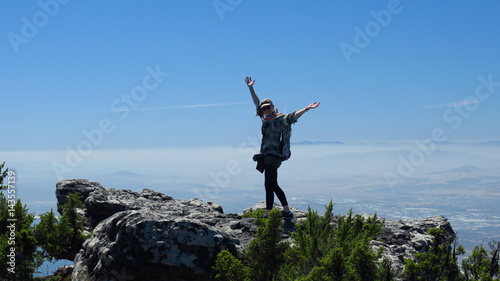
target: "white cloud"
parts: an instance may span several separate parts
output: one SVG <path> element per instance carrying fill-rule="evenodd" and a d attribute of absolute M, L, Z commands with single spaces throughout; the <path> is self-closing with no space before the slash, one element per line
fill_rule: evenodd
<path fill-rule="evenodd" d="M 423 106 L 424 109 L 435 108 L 449 108 L 458 107 L 466 105 L 479 103 L 480 101 L 476 99 L 472 100 L 464 100 L 450 103 L 442 104 L 432 104 Z"/>
<path fill-rule="evenodd" d="M 130 111 L 157 111 L 163 110 L 186 109 L 190 109 L 206 107 L 215 107 L 228 106 L 245 104 L 249 104 L 251 102 L 232 102 L 230 103 L 221 103 L 199 104 L 182 105 L 170 106 L 157 107 L 139 108 L 129 108 Z M 90 114 L 103 113 L 107 113 L 111 112 L 111 108 L 110 110 L 86 111 L 76 112 L 54 113 L 35 115 L 32 117 L 51 117 L 64 116 L 81 115 Z"/>
<path fill-rule="evenodd" d="M 205 107 L 210 107 L 227 106 L 244 104 L 248 104 L 250 102 L 235 102 L 231 103 L 224 103 L 204 104 L 197 104 L 187 105 L 171 106 L 159 107 L 139 108 L 133 109 L 133 111 L 154 111 L 161 110 L 182 109 L 196 108 Z"/>

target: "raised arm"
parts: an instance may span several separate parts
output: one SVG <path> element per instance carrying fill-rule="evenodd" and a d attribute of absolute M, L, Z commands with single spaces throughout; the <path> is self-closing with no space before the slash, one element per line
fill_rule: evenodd
<path fill-rule="evenodd" d="M 320 104 L 319 102 L 314 102 L 305 108 L 297 111 L 296 110 L 295 117 L 297 119 L 303 115 L 303 114 L 311 109 L 317 108 Z"/>
<path fill-rule="evenodd" d="M 254 90 L 253 85 L 255 82 L 255 80 L 252 80 L 251 77 L 247 76 L 245 79 L 245 81 L 250 91 L 252 98 L 253 101 L 256 107 L 258 107 L 260 103 L 260 101 Z"/>

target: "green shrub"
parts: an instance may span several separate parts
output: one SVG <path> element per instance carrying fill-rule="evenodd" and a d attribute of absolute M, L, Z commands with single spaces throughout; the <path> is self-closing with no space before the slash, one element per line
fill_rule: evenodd
<path fill-rule="evenodd" d="M 369 243 L 382 229 L 383 222 L 379 222 L 376 216 L 366 219 L 359 215 L 354 215 L 352 209 L 346 216 L 338 218 L 337 225 L 333 224 L 333 205 L 331 201 L 326 207 L 323 217 L 309 208 L 305 220 L 296 225 L 296 230 L 292 235 L 292 244 L 283 241 L 283 222 L 280 212 L 274 208 L 269 214 L 269 218 L 263 220 L 261 211 L 256 211 L 251 214 L 247 214 L 248 217 L 256 217 L 256 221 L 260 224 L 255 237 L 248 246 L 246 255 L 242 260 L 238 260 L 228 252 L 221 252 L 218 257 L 215 268 L 219 272 L 216 277 L 222 280 L 255 280 L 259 281 L 288 280 L 316 281 L 325 280 L 380 280 L 389 281 L 395 279 L 389 260 L 379 261 L 380 253 L 374 253 Z"/>
<path fill-rule="evenodd" d="M 464 274 L 465 280 L 478 280 L 482 281 L 499 280 L 500 276 L 499 256 L 500 248 L 500 242 L 496 241 L 491 241 L 489 244 L 491 251 L 489 252 L 482 246 L 478 246 L 474 247 L 472 254 L 467 258 L 462 259 L 462 267 Z"/>
<path fill-rule="evenodd" d="M 68 202 L 62 206 L 63 213 L 60 218 L 57 218 L 52 210 L 40 216 L 40 221 L 34 228 L 35 236 L 39 242 L 39 244 L 43 250 L 44 257 L 50 260 L 55 259 L 73 259 L 72 254 L 80 249 L 82 244 L 89 236 L 84 234 L 82 218 L 77 212 L 77 208 L 82 208 L 84 207 L 79 193 L 69 194 Z"/>
<path fill-rule="evenodd" d="M 461 255 L 465 252 L 462 246 L 457 246 L 456 242 L 452 248 L 451 243 L 447 243 L 443 236 L 444 231 L 437 228 L 432 228 L 428 231 L 430 235 L 434 236 L 431 247 L 425 252 L 415 254 L 415 260 L 405 260 L 405 269 L 403 273 L 405 280 L 463 280 L 461 276 L 457 261 L 457 255 Z"/>

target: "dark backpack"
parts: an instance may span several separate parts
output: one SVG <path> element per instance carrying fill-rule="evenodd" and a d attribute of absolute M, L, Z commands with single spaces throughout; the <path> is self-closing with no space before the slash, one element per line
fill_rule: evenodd
<path fill-rule="evenodd" d="M 281 137 L 280 147 L 281 151 L 281 157 L 282 161 L 284 161 L 288 160 L 291 156 L 291 152 L 290 143 L 291 135 L 292 131 L 291 126 L 289 126 L 282 132 Z"/>

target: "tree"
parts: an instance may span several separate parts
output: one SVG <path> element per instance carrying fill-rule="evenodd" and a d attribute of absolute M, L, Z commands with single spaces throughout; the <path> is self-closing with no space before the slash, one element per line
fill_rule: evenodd
<path fill-rule="evenodd" d="M 250 278 L 257 281 L 278 280 L 276 275 L 281 267 L 285 262 L 285 253 L 289 246 L 287 242 L 282 241 L 283 229 L 283 220 L 280 213 L 277 209 L 274 209 L 269 212 L 269 217 L 265 220 L 263 225 L 257 229 L 257 233 L 256 236 L 247 247 L 247 253 L 246 258 L 250 271 Z"/>
<path fill-rule="evenodd" d="M 8 168 L 6 169 L 4 169 L 5 163 L 4 161 L 1 165 L 0 163 L 0 190 L 6 189 L 8 187 L 3 184 L 4 179 L 7 177 L 8 173 Z"/>
<path fill-rule="evenodd" d="M 78 194 L 69 195 L 68 203 L 62 206 L 63 215 L 58 219 L 52 210 L 40 216 L 40 223 L 33 227 L 34 215 L 28 212 L 27 206 L 22 204 L 21 200 L 16 197 L 16 173 L 5 168 L 4 162 L 0 166 L 0 254 L 0 264 L 5 265 L 0 268 L 0 280 L 20 280 L 27 281 L 34 280 L 34 273 L 45 260 L 60 259 L 73 259 L 73 255 L 81 246 L 83 242 L 87 237 L 83 231 L 82 217 L 77 213 L 77 209 L 84 207 Z M 8 179 L 6 186 L 4 180 Z M 6 191 L 7 195 L 2 192 Z"/>
<path fill-rule="evenodd" d="M 79 193 L 71 194 L 70 195 L 67 203 L 62 206 L 62 214 L 60 218 L 55 217 L 53 210 L 49 212 L 45 213 L 40 216 L 40 221 L 34 228 L 35 236 L 39 242 L 40 246 L 43 250 L 44 257 L 50 259 L 67 259 L 71 260 L 74 258 L 74 254 L 80 249 L 83 243 L 89 236 L 84 234 L 83 221 L 82 223 L 83 218 L 78 214 L 77 210 L 84 207 Z"/>
<path fill-rule="evenodd" d="M 31 226 L 34 220 L 34 214 L 29 214 L 26 205 L 23 205 L 20 199 L 16 198 L 15 173 L 4 168 L 5 162 L 0 165 L 0 184 L 2 191 L 0 191 L 0 254 L 0 264 L 2 264 L 0 272 L 0 279 L 11 280 L 24 280 L 28 281 L 33 279 L 33 275 L 35 271 L 43 262 L 41 255 L 37 250 L 37 241 L 33 234 Z M 8 178 L 7 186 L 3 184 L 5 178 Z M 3 194 L 3 190 L 7 190 L 7 196 Z"/>
<path fill-rule="evenodd" d="M 320 264 L 320 260 L 334 245 L 335 230 L 332 223 L 333 211 L 333 204 L 330 200 L 330 204 L 326 206 L 326 209 L 323 216 L 319 216 L 317 212 L 312 210 L 309 206 L 306 216 L 306 220 L 298 226 L 298 230 L 294 235 L 294 237 L 298 246 L 296 248 L 306 260 L 304 265 L 311 268 Z"/>
<path fill-rule="evenodd" d="M 289 280 L 306 281 L 341 280 L 377 280 L 390 281 L 395 279 L 389 260 L 379 261 L 380 253 L 373 252 L 369 242 L 382 230 L 382 224 L 376 216 L 366 219 L 359 215 L 354 215 L 351 209 L 347 216 L 339 217 L 336 224 L 333 223 L 333 202 L 326 206 L 325 214 L 321 216 L 309 208 L 305 220 L 297 224 L 296 229 L 292 236 L 293 244 L 282 241 L 282 220 L 277 210 L 270 213 L 270 218 L 263 220 L 258 213 L 256 221 L 259 226 L 256 236 L 247 247 L 247 254 L 244 259 L 238 260 L 228 252 L 221 252 L 218 257 L 215 268 L 219 272 L 217 278 L 224 280 Z"/>
<path fill-rule="evenodd" d="M 499 260 L 500 242 L 496 241 L 491 241 L 489 244 L 491 251 L 489 252 L 482 246 L 478 246 L 474 247 L 472 254 L 468 257 L 462 260 L 462 268 L 465 276 L 465 280 L 479 280 L 483 281 L 498 280 L 500 276 L 499 265 Z"/>
<path fill-rule="evenodd" d="M 243 261 L 239 260 L 226 250 L 218 254 L 214 269 L 218 271 L 217 278 L 227 281 L 240 280 L 265 281 L 280 280 L 277 274 L 285 261 L 285 252 L 289 247 L 289 243 L 282 241 L 283 227 L 283 222 L 280 212 L 276 209 L 272 209 L 267 219 L 262 219 L 261 211 L 253 213 L 257 215 L 256 222 L 259 226 L 256 235 L 249 244 Z"/>
<path fill-rule="evenodd" d="M 301 243 L 303 234 L 311 239 L 316 240 L 321 239 L 329 242 L 324 244 L 321 250 L 323 253 L 318 260 L 319 264 L 302 273 L 306 277 L 300 277 L 304 280 L 379 280 L 378 277 L 383 277 L 383 280 L 392 280 L 393 275 L 389 261 L 379 262 L 380 253 L 376 253 L 371 249 L 370 242 L 373 239 L 381 232 L 383 222 L 379 221 L 376 215 L 366 219 L 359 215 L 354 215 L 351 209 L 346 216 L 339 216 L 337 222 L 336 227 L 333 227 L 331 222 L 327 221 L 333 217 L 332 212 L 333 204 L 330 202 L 322 219 L 319 219 L 319 224 L 314 223 L 308 228 L 298 227 L 297 234 L 293 235 L 298 241 L 297 245 L 299 248 L 303 245 L 315 245 L 315 243 Z M 314 229 L 314 225 L 319 229 L 325 229 L 324 234 L 310 236 L 315 231 L 309 231 L 305 234 L 299 233 L 307 228 Z M 316 221 L 315 215 L 307 217 L 305 224 L 311 218 Z M 307 257 L 302 256 L 300 260 L 307 260 Z M 301 251 L 305 253 L 311 250 Z"/>
<path fill-rule="evenodd" d="M 392 264 L 390 260 L 386 258 L 385 258 L 380 262 L 379 267 L 379 269 L 377 273 L 378 274 L 376 280 L 383 281 L 391 281 L 396 279 L 396 275 L 393 268 L 392 269 Z"/>
<path fill-rule="evenodd" d="M 222 250 L 217 256 L 216 264 L 214 268 L 218 273 L 216 274 L 216 278 L 225 281 L 243 281 L 248 280 L 249 276 L 249 268 L 243 264 L 242 260 L 235 257 L 227 250 Z"/>
<path fill-rule="evenodd" d="M 437 228 L 431 228 L 428 233 L 433 236 L 432 244 L 429 250 L 415 255 L 415 260 L 405 260 L 405 269 L 404 274 L 405 280 L 462 280 L 457 261 L 457 256 L 466 253 L 462 245 L 457 245 L 456 240 L 452 248 L 451 243 L 447 243 L 443 237 L 444 230 Z"/>

